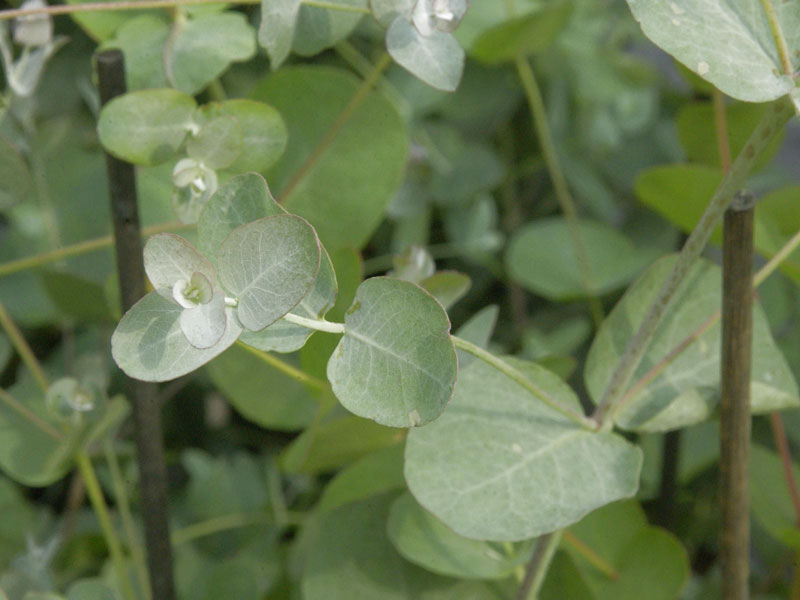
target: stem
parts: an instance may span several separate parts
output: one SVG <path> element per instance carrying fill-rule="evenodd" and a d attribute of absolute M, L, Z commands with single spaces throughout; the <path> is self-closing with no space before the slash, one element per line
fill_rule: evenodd
<path fill-rule="evenodd" d="M 593 416 L 601 428 L 610 428 L 616 404 L 624 393 L 675 293 L 704 248 L 716 225 L 733 199 L 735 193 L 761 153 L 774 136 L 788 121 L 792 114 L 785 98 L 776 102 L 757 126 L 714 194 L 699 222 L 688 238 L 671 272 L 662 285 L 657 296 L 650 306 L 635 334 L 631 339 L 610 379 L 602 398 Z"/>
<path fill-rule="evenodd" d="M 328 382 L 310 375 L 299 369 L 279 359 L 271 354 L 258 349 L 237 340 L 235 344 L 254 355 L 291 378 L 301 383 L 312 387 L 319 390 L 323 390 L 330 386 Z"/>
<path fill-rule="evenodd" d="M 31 373 L 42 392 L 46 393 L 49 387 L 47 378 L 39 362 L 19 329 L 13 321 L 1 301 L 0 304 L 0 326 L 4 329 L 12 344 Z"/>
<path fill-rule="evenodd" d="M 47 435 L 58 441 L 65 439 L 62 433 L 37 415 L 5 390 L 0 387 L 0 400 L 10 408 Z"/>
<path fill-rule="evenodd" d="M 104 455 L 110 472 L 116 505 L 120 514 L 131 555 L 138 579 L 139 587 L 147 600 L 151 600 L 151 591 L 149 585 L 148 574 L 145 562 L 146 558 L 138 537 L 130 508 L 125 482 L 119 464 L 116 453 L 110 440 L 106 439 L 103 446 Z"/>
<path fill-rule="evenodd" d="M 771 426 L 775 443 L 779 453 L 787 487 L 795 512 L 795 525 L 800 528 L 800 493 L 793 473 L 792 462 L 789 445 L 781 418 L 779 412 L 774 412 L 770 414 Z"/>
<path fill-rule="evenodd" d="M 766 14 L 767 18 L 779 56 L 784 75 L 793 76 L 793 69 L 790 56 L 790 52 L 786 41 L 781 29 L 780 23 L 771 0 L 761 0 L 762 6 Z"/>
<path fill-rule="evenodd" d="M 89 240 L 72 245 L 59 248 L 36 255 L 10 261 L 0 264 L 0 277 L 61 260 L 68 257 L 84 254 L 111 246 L 114 241 L 112 234 L 103 237 Z M 195 227 L 194 223 L 190 225 L 177 222 L 171 222 L 147 227 L 142 229 L 142 236 L 147 236 L 162 232 L 186 229 Z"/>
<path fill-rule="evenodd" d="M 508 377 L 532 394 L 540 399 L 551 408 L 585 429 L 594 429 L 592 421 L 572 410 L 553 398 L 513 366 L 476 345 L 464 339 L 455 336 L 451 336 L 454 345 L 463 350 L 482 360 Z"/>
<path fill-rule="evenodd" d="M 712 98 L 716 137 L 721 169 L 726 173 L 730 170 L 731 164 L 731 156 L 728 132 L 724 99 L 724 95 L 715 87 L 712 93 Z"/>
<path fill-rule="evenodd" d="M 174 531 L 172 535 L 172 544 L 176 546 L 183 544 L 202 537 L 229 530 L 254 525 L 267 524 L 272 523 L 272 517 L 266 513 L 237 513 L 214 518 L 191 525 Z"/>
<path fill-rule="evenodd" d="M 156 385 L 128 378 L 132 400 L 141 493 L 141 508 L 144 524 L 151 589 L 154 600 L 171 600 L 175 597 L 168 521 L 167 482 L 160 409 Z M 116 259 L 123 311 L 127 310 L 144 295 L 146 289 L 138 211 L 135 174 L 133 166 L 106 153 L 111 209 L 116 251 Z M 103 105 L 125 92 L 124 58 L 121 51 L 115 49 L 101 52 L 96 58 L 101 101 Z"/>
<path fill-rule="evenodd" d="M 552 559 L 563 532 L 560 530 L 540 536 L 537 542 L 536 548 L 531 559 L 526 568 L 525 577 L 517 593 L 516 600 L 535 600 L 543 583 Z"/>
<path fill-rule="evenodd" d="M 527 58 L 521 54 L 516 57 L 516 68 L 528 102 L 536 133 L 554 190 L 564 216 L 575 252 L 575 256 L 582 284 L 588 295 L 590 308 L 595 325 L 599 327 L 603 320 L 603 311 L 602 304 L 593 291 L 594 287 L 587 250 L 580 232 L 576 208 L 558 159 L 557 153 L 550 130 L 545 106 L 533 71 Z"/>
<path fill-rule="evenodd" d="M 749 504 L 748 471 L 751 426 L 750 405 L 750 393 L 752 338 L 752 318 L 753 204 L 741 210 L 733 208 L 726 212 L 724 222 L 721 374 L 720 435 L 721 512 L 722 516 L 721 549 L 722 597 L 732 600 L 746 600 L 749 596 Z"/>
<path fill-rule="evenodd" d="M 218 0 L 121 0 L 117 2 L 102 2 L 66 5 L 48 6 L 38 8 L 5 10 L 0 12 L 0 20 L 12 19 L 25 16 L 44 14 L 53 15 L 71 14 L 81 12 L 136 10 L 158 8 L 171 8 L 175 7 L 218 3 Z M 313 0 L 302 0 L 302 4 L 313 7 L 352 13 L 370 14 L 369 10 L 365 7 Z M 260 4 L 261 0 L 234 0 L 231 4 Z"/>
<path fill-rule="evenodd" d="M 619 572 L 594 550 L 584 542 L 578 538 L 568 530 L 563 530 L 563 542 L 571 546 L 580 554 L 595 568 L 611 580 L 617 580 L 619 577 Z"/>
<path fill-rule="evenodd" d="M 310 319 L 292 313 L 288 313 L 282 317 L 285 321 L 308 328 L 313 330 L 338 334 L 343 334 L 345 331 L 345 325 L 341 323 L 329 322 L 324 320 Z"/>
<path fill-rule="evenodd" d="M 754 286 L 759 286 L 779 267 L 782 262 L 800 246 L 800 231 L 798 231 L 757 273 L 754 279 Z"/>
<path fill-rule="evenodd" d="M 334 121 L 328 130 L 309 156 L 282 190 L 278 199 L 279 203 L 283 203 L 291 194 L 295 188 L 319 159 L 330 145 L 378 80 L 383 72 L 391 63 L 391 58 L 388 53 L 384 52 L 379 60 L 348 103 Z"/>
<path fill-rule="evenodd" d="M 108 509 L 99 483 L 90 460 L 86 452 L 82 450 L 75 456 L 76 464 L 86 487 L 86 491 L 98 520 L 110 553 L 111 559 L 125 597 L 131 600 L 135 600 L 136 598 L 127 573 L 120 541 L 113 527 Z"/>

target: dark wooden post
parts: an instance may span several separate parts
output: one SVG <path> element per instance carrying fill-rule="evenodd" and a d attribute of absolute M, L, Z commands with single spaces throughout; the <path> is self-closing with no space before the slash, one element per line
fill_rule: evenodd
<path fill-rule="evenodd" d="M 728 600 L 746 600 L 749 596 L 749 505 L 748 476 L 751 425 L 750 404 L 751 355 L 752 351 L 752 300 L 753 228 L 754 198 L 749 192 L 739 192 L 724 218 L 721 377 L 721 457 L 720 461 L 722 521 L 721 549 L 722 597 Z"/>
<path fill-rule="evenodd" d="M 171 547 L 169 538 L 166 475 L 160 408 L 155 384 L 130 379 L 129 392 L 132 399 L 139 472 L 142 516 L 144 525 L 148 567 L 153 600 L 174 600 L 174 590 Z M 106 153 L 106 157 L 117 264 L 123 312 L 127 310 L 146 293 L 134 166 Z M 122 51 L 114 49 L 97 54 L 97 66 L 101 105 L 126 92 L 124 61 Z"/>

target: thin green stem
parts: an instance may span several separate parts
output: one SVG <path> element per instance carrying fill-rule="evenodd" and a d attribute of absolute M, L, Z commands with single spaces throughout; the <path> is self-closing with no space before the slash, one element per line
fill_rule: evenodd
<path fill-rule="evenodd" d="M 328 382 L 310 375 L 299 369 L 277 358 L 271 354 L 248 345 L 238 340 L 236 344 L 283 373 L 299 382 L 310 386 L 319 390 L 325 390 L 329 386 Z"/>
<path fill-rule="evenodd" d="M 0 326 L 4 329 L 12 344 L 31 373 L 40 389 L 45 393 L 48 391 L 49 385 L 47 378 L 38 360 L 22 334 L 6 310 L 1 301 L 0 303 Z"/>
<path fill-rule="evenodd" d="M 194 540 L 199 538 L 234 529 L 255 525 L 269 524 L 273 522 L 271 516 L 265 512 L 259 513 L 238 513 L 221 516 L 204 521 L 173 531 L 171 538 L 173 546 L 177 546 Z"/>
<path fill-rule="evenodd" d="M 87 494 L 97 517 L 107 545 L 111 559 L 124 595 L 128 600 L 137 600 L 127 572 L 121 544 L 112 524 L 110 514 L 104 498 L 103 493 L 88 454 L 83 449 L 75 457 L 77 467 L 85 483 Z"/>
<path fill-rule="evenodd" d="M 1 401 L 47 435 L 58 441 L 63 440 L 64 436 L 60 431 L 42 419 L 23 404 L 2 388 L 0 388 L 0 401 Z"/>
<path fill-rule="evenodd" d="M 788 121 L 792 113 L 786 99 L 775 102 L 754 131 L 714 194 L 699 222 L 688 238 L 670 273 L 646 313 L 636 332 L 629 342 L 611 377 L 601 400 L 593 416 L 600 428 L 607 429 L 611 428 L 616 405 L 627 389 L 628 385 L 663 317 L 675 293 L 702 252 L 711 234 L 763 150 Z"/>
<path fill-rule="evenodd" d="M 549 126 L 545 105 L 532 68 L 526 56 L 519 54 L 516 59 L 516 69 L 524 90 L 534 124 L 536 133 L 555 192 L 569 231 L 582 284 L 589 297 L 589 305 L 595 325 L 599 327 L 603 320 L 603 311 L 602 304 L 593 291 L 594 287 L 589 259 L 585 244 L 580 231 L 575 203 L 569 190 L 557 153 Z"/>
<path fill-rule="evenodd" d="M 754 286 L 760 286 L 780 265 L 786 259 L 800 246 L 800 231 L 798 231 L 756 274 L 754 278 Z"/>
<path fill-rule="evenodd" d="M 137 576 L 140 589 L 145 596 L 145 600 L 150 600 L 152 595 L 147 570 L 145 553 L 137 534 L 132 515 L 124 478 L 119 463 L 118 458 L 111 441 L 106 439 L 103 446 L 104 456 L 110 472 L 115 499 L 120 515 Z"/>
<path fill-rule="evenodd" d="M 131 10 L 136 10 L 158 8 L 172 8 L 182 6 L 186 6 L 218 3 L 220 0 L 121 0 L 117 2 L 104 2 L 47 6 L 38 8 L 20 9 L 15 9 L 0 11 L 0 20 L 6 20 L 26 16 L 43 14 L 58 15 L 85 12 Z M 302 4 L 313 7 L 352 13 L 371 14 L 367 7 L 312 0 L 303 0 Z M 234 0 L 232 4 L 260 4 L 261 0 Z"/>
<path fill-rule="evenodd" d="M 568 530 L 563 530 L 563 542 L 573 547 L 575 551 L 586 559 L 592 566 L 611 580 L 617 580 L 619 577 L 619 572 L 592 548 Z"/>
<path fill-rule="evenodd" d="M 285 321 L 308 328 L 313 330 L 337 334 L 343 334 L 345 331 L 345 325 L 341 323 L 330 322 L 324 320 L 312 319 L 293 314 L 294 313 L 288 313 L 282 317 Z"/>
<path fill-rule="evenodd" d="M 526 376 L 507 362 L 474 344 L 462 338 L 451 336 L 455 346 L 469 353 L 490 365 L 511 379 L 533 395 L 540 399 L 551 408 L 587 430 L 595 429 L 592 421 L 551 397 L 548 393 L 540 388 Z"/>
<path fill-rule="evenodd" d="M 84 241 L 79 243 L 54 249 L 50 251 L 0 264 L 0 277 L 10 275 L 18 272 L 37 267 L 70 257 L 84 254 L 111 246 L 114 242 L 113 236 L 109 235 L 104 237 Z M 172 222 L 153 226 L 141 229 L 143 237 L 167 231 L 177 231 L 195 227 L 195 225 L 189 225 L 177 222 Z"/>
<path fill-rule="evenodd" d="M 781 29 L 780 23 L 771 0 L 761 0 L 762 6 L 766 14 L 770 28 L 781 63 L 784 75 L 793 76 L 793 70 L 790 52 L 785 38 Z"/>
<path fill-rule="evenodd" d="M 525 577 L 516 596 L 516 600 L 536 600 L 540 589 L 544 581 L 551 562 L 560 541 L 563 529 L 543 535 L 538 538 L 536 547 L 529 563 L 526 568 Z"/>
<path fill-rule="evenodd" d="M 379 79 L 392 60 L 388 53 L 384 52 L 372 70 L 363 81 L 359 88 L 331 125 L 326 133 L 308 157 L 281 191 L 278 199 L 281 204 L 291 195 L 295 188 L 299 184 L 328 148 Z"/>

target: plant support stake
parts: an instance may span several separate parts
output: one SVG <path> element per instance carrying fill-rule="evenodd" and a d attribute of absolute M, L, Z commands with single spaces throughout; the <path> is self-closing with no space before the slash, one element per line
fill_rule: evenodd
<path fill-rule="evenodd" d="M 750 408 L 750 389 L 752 342 L 752 283 L 754 198 L 750 192 L 738 192 L 730 208 L 725 212 L 723 232 L 723 271 L 720 434 L 721 442 L 721 497 L 722 519 L 721 549 L 722 597 L 731 600 L 746 600 L 749 596 L 748 586 L 749 570 L 749 525 L 748 470 L 751 423 Z"/>
<path fill-rule="evenodd" d="M 166 478 L 160 409 L 155 384 L 130 379 L 129 389 L 132 399 L 141 495 L 141 510 L 143 518 L 151 589 L 153 600 L 174 600 L 172 558 L 168 525 Z M 145 281 L 134 167 L 106 153 L 106 158 L 117 263 L 123 312 L 127 310 L 145 294 Z M 114 49 L 97 54 L 97 65 L 100 97 L 103 105 L 125 92 L 124 58 L 121 51 Z"/>

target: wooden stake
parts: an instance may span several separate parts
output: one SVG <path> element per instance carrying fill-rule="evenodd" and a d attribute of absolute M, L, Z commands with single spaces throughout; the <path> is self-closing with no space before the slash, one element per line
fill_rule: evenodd
<path fill-rule="evenodd" d="M 129 392 L 132 398 L 141 496 L 141 510 L 144 526 L 151 589 L 153 600 L 174 600 L 174 590 L 171 547 L 169 538 L 166 477 L 160 409 L 155 384 L 129 379 Z M 106 153 L 106 157 L 117 264 L 123 311 L 127 310 L 145 294 L 145 275 L 138 212 L 135 173 L 133 166 Z M 97 54 L 97 67 L 101 101 L 103 105 L 126 91 L 123 53 L 115 48 Z"/>
<path fill-rule="evenodd" d="M 750 405 L 750 393 L 752 338 L 752 297 L 753 231 L 754 196 L 747 192 L 739 192 L 724 218 L 721 372 L 721 410 L 720 417 L 721 439 L 721 497 L 722 519 L 721 548 L 722 597 L 728 600 L 746 600 L 749 596 L 749 506 L 748 473 L 751 424 Z"/>

